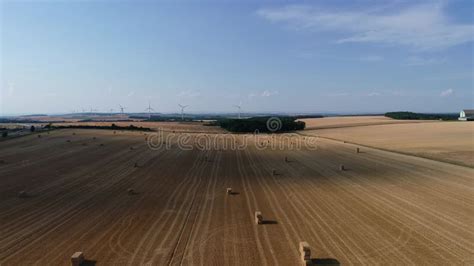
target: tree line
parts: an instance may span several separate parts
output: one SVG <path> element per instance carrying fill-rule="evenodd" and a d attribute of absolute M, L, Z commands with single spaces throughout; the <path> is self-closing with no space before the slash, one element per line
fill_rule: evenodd
<path fill-rule="evenodd" d="M 256 131 L 263 133 L 266 132 L 287 132 L 299 130 L 303 130 L 305 127 L 305 122 L 300 121 L 296 121 L 296 117 L 276 117 L 279 119 L 275 119 L 275 117 L 252 117 L 253 118 L 239 119 L 220 119 L 215 122 L 215 126 L 216 125 L 231 132 L 244 133 L 252 133 Z M 273 119 L 276 127 L 273 127 L 268 124 L 269 119 Z"/>
<path fill-rule="evenodd" d="M 393 119 L 408 120 L 457 120 L 458 118 L 458 114 L 448 113 L 420 113 L 408 112 L 404 111 L 406 112 L 391 112 L 385 113 L 385 116 Z"/>

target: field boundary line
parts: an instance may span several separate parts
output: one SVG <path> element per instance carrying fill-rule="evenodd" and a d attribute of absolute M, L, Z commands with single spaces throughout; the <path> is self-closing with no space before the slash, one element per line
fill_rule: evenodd
<path fill-rule="evenodd" d="M 369 124 L 365 123 L 355 124 L 357 123 L 352 124 L 342 125 L 338 125 L 318 127 L 310 127 L 303 129 L 308 131 L 313 130 L 323 130 L 328 129 L 349 128 L 356 127 L 377 126 L 392 125 L 409 124 L 430 123 L 440 122 L 439 121 L 435 121 L 423 120 L 422 121 L 410 122 L 405 121 L 395 122 L 384 122 Z"/>
<path fill-rule="evenodd" d="M 474 166 L 472 166 L 465 164 L 461 163 L 457 163 L 450 161 L 434 158 L 429 157 L 411 153 L 382 148 L 364 144 L 362 144 L 350 141 L 338 139 L 337 138 L 325 137 L 318 135 L 310 135 L 304 134 L 300 132 L 297 132 L 297 134 L 302 136 L 309 137 L 313 137 L 320 138 L 337 142 L 341 142 L 345 144 L 349 144 L 356 145 L 363 147 L 368 148 L 385 152 L 393 153 L 406 156 L 415 157 L 421 159 L 449 164 L 453 166 L 463 167 L 471 169 L 474 169 Z"/>

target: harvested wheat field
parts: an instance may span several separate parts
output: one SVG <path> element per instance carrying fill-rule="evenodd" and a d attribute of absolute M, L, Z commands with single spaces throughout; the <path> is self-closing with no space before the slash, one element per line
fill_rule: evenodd
<path fill-rule="evenodd" d="M 90 264 L 105 265 L 300 265 L 299 242 L 306 241 L 311 247 L 311 258 L 315 264 L 383 264 L 458 265 L 474 263 L 474 169 L 421 158 L 367 148 L 356 154 L 354 145 L 325 139 L 316 139 L 317 147 L 295 149 L 286 145 L 277 149 L 256 147 L 253 139 L 237 150 L 224 149 L 223 143 L 202 152 L 193 141 L 192 149 L 180 149 L 174 140 L 165 140 L 169 147 L 148 148 L 143 132 L 126 133 L 101 130 L 58 130 L 39 138 L 33 135 L 0 142 L 0 265 L 70 265 L 71 254 L 81 250 Z M 258 138 L 257 144 L 268 143 L 274 145 L 285 143 L 279 136 Z M 230 144 L 242 144 L 247 135 L 225 135 L 236 140 Z M 255 211 L 262 212 L 263 224 L 255 224 Z M 301 137 L 288 143 L 315 141 L 312 137 Z M 191 135 L 190 140 L 195 141 L 198 135 Z M 232 188 L 232 193 L 227 193 L 226 188 Z"/>
<path fill-rule="evenodd" d="M 394 124 L 399 124 L 428 122 L 424 120 L 396 120 L 388 117 L 382 116 L 377 116 L 341 116 L 333 117 L 313 118 L 299 119 L 306 123 L 306 130 L 318 129 L 337 128 L 349 127 L 360 126 L 377 125 Z"/>
<path fill-rule="evenodd" d="M 106 122 L 100 121 L 101 122 L 94 121 L 89 122 L 75 122 L 55 123 L 52 125 L 59 126 L 110 126 L 114 124 L 121 127 L 127 127 L 132 125 L 138 127 L 143 127 L 150 128 L 155 130 L 170 131 L 182 132 L 195 133 L 224 133 L 225 131 L 219 127 L 213 126 L 206 126 L 204 122 L 164 122 L 133 121 Z"/>
<path fill-rule="evenodd" d="M 474 123 L 468 122 L 435 122 L 409 123 L 382 125 L 374 125 L 313 130 L 309 130 L 304 134 L 315 135 L 331 138 L 383 149 L 410 154 L 423 157 L 467 166 L 474 167 Z"/>

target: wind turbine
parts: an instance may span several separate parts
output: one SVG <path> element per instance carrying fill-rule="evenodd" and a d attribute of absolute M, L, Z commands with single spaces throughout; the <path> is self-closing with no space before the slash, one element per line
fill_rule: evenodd
<path fill-rule="evenodd" d="M 184 109 L 188 107 L 190 105 L 184 105 L 178 104 L 181 109 L 181 115 L 183 122 L 184 120 Z"/>
<path fill-rule="evenodd" d="M 113 114 L 114 109 L 112 108 L 109 110 L 111 115 L 112 114 Z"/>
<path fill-rule="evenodd" d="M 234 107 L 238 109 L 238 118 L 241 119 L 241 114 L 242 102 L 240 102 L 239 105 L 234 105 Z"/>
<path fill-rule="evenodd" d="M 98 115 L 99 110 L 97 109 L 91 108 L 90 112 L 91 110 L 91 115 Z"/>
<path fill-rule="evenodd" d="M 124 114 L 124 109 L 126 109 L 126 107 L 124 107 L 120 105 L 119 105 L 122 115 Z"/>
<path fill-rule="evenodd" d="M 155 111 L 154 110 L 151 106 L 149 101 L 148 109 L 147 107 L 146 109 L 144 110 L 149 112 L 149 119 L 151 119 L 151 111 Z"/>

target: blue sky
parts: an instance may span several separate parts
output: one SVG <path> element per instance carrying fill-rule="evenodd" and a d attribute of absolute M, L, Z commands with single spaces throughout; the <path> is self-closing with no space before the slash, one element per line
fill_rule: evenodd
<path fill-rule="evenodd" d="M 190 105 L 189 112 L 234 112 L 233 105 L 241 102 L 244 112 L 380 112 L 402 110 L 429 112 L 457 111 L 474 107 L 473 63 L 474 59 L 474 3 L 470 1 L 340 1 L 235 1 L 218 2 L 152 1 L 143 2 L 109 1 L 35 2 L 2 0 L 0 5 L 1 53 L 0 114 L 39 113 L 56 113 L 96 109 L 104 112 L 122 105 L 130 112 L 143 112 L 149 101 L 157 112 L 178 112 L 178 103 Z"/>

